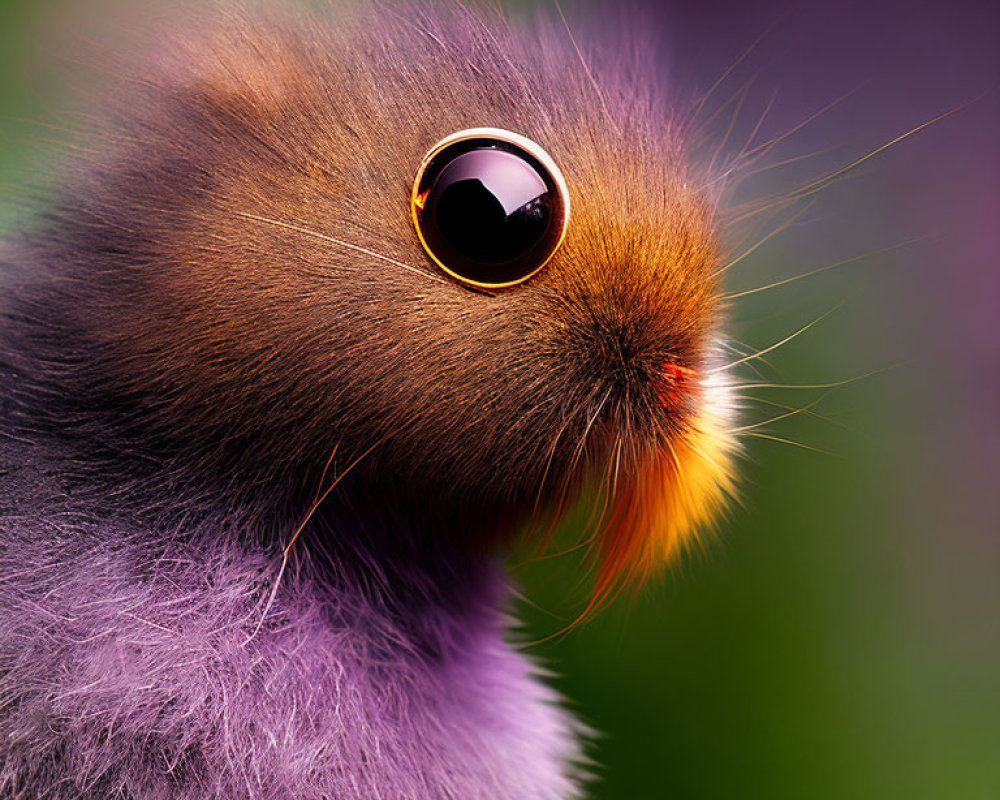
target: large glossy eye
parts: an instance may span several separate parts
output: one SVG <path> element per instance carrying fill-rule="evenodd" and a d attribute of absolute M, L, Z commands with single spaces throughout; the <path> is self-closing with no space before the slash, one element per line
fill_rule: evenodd
<path fill-rule="evenodd" d="M 412 195 L 412 211 L 417 234 L 430 257 L 450 275 L 475 287 L 500 288 L 520 283 L 536 273 L 553 255 L 563 240 L 570 215 L 569 195 L 562 174 L 550 157 L 536 144 L 523 136 L 499 129 L 484 128 L 461 131 L 442 140 L 429 151 L 416 174 Z"/>

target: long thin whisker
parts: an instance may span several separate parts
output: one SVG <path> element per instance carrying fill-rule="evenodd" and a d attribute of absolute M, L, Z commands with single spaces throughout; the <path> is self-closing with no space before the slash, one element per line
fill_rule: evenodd
<path fill-rule="evenodd" d="M 778 144 L 809 125 L 844 101 L 861 88 L 860 86 L 845 93 L 810 115 L 784 133 L 765 142 L 741 154 L 745 159 L 752 159 L 769 151 Z"/>
<path fill-rule="evenodd" d="M 778 342 L 764 349 L 723 366 L 709 370 L 708 373 L 712 374 L 730 369 L 741 364 L 759 357 L 773 351 L 796 338 L 820 322 L 834 312 L 838 307 L 827 312 Z"/>
<path fill-rule="evenodd" d="M 614 496 L 619 474 L 621 455 L 623 444 L 622 436 L 617 435 L 613 455 L 605 465 L 604 474 L 601 483 L 604 487 L 603 496 L 594 522 L 588 521 L 588 527 L 592 529 L 593 533 L 588 539 L 588 543 L 593 543 L 604 526 L 604 522 Z"/>
<path fill-rule="evenodd" d="M 931 126 L 959 112 L 975 101 L 970 102 L 959 106 L 941 114 L 901 134 L 848 164 L 823 177 L 817 179 L 796 191 L 792 195 L 797 199 L 804 198 L 821 190 L 837 179 L 898 143 Z"/>
<path fill-rule="evenodd" d="M 765 211 L 792 204 L 826 189 L 833 185 L 864 163 L 911 136 L 965 109 L 985 96 L 986 92 L 905 132 L 846 165 L 828 174 L 816 179 L 793 191 L 771 198 L 759 208 L 745 212 L 734 218 L 729 220 L 729 224 L 735 224 Z"/>
<path fill-rule="evenodd" d="M 791 440 L 776 436 L 759 432 L 750 432 L 745 435 L 748 436 L 764 439 L 790 445 L 825 455 L 831 455 L 830 452 L 822 449 Z"/>
<path fill-rule="evenodd" d="M 764 399 L 764 398 L 755 397 L 751 398 L 754 402 L 789 411 L 795 411 L 806 414 L 808 416 L 818 419 L 846 430 L 852 430 L 848 425 L 832 417 L 818 413 L 807 408 L 797 409 L 793 406 Z"/>
<path fill-rule="evenodd" d="M 583 527 L 584 531 L 592 531 L 589 535 L 567 548 L 555 553 L 546 554 L 546 558 L 564 556 L 582 549 L 586 549 L 589 555 L 602 529 L 614 492 L 610 487 L 612 479 L 612 465 L 616 464 L 613 480 L 617 482 L 617 467 L 616 460 L 620 460 L 621 439 L 618 438 L 614 449 L 615 457 L 608 462 L 602 482 L 606 488 L 601 494 L 601 503 L 591 510 Z M 585 583 L 593 568 L 593 563 L 578 577 L 577 589 Z"/>
<path fill-rule="evenodd" d="M 807 206 L 798 211 L 794 215 L 770 232 L 762 237 L 752 246 L 730 261 L 713 272 L 711 277 L 715 278 L 725 273 L 734 266 L 749 256 L 769 241 L 786 230 L 798 221 L 807 211 L 809 206 Z"/>
<path fill-rule="evenodd" d="M 754 352 L 755 349 L 736 339 L 732 339 L 728 341 L 721 340 L 720 345 L 731 351 L 738 356 L 744 356 Z M 763 381 L 768 379 L 764 371 L 758 364 L 748 363 L 748 368 Z M 765 366 L 778 373 L 777 367 L 765 358 L 760 358 L 759 361 Z M 742 347 L 736 347 L 737 343 Z"/>
<path fill-rule="evenodd" d="M 333 448 L 329 457 L 321 473 L 319 481 L 318 481 L 315 495 L 313 499 L 314 505 L 318 500 L 322 491 L 322 487 L 331 466 L 336 456 L 339 446 L 339 441 Z"/>
<path fill-rule="evenodd" d="M 536 495 L 532 513 L 530 520 L 534 521 L 537 517 L 545 484 L 547 480 L 553 459 L 560 440 L 563 434 L 582 408 L 591 399 L 593 392 L 584 397 L 581 401 L 571 412 L 561 426 L 554 438 L 548 452 L 546 462 Z"/>
<path fill-rule="evenodd" d="M 572 479 L 584 450 L 587 438 L 593 425 L 610 396 L 611 390 L 609 388 L 589 420 L 575 448 L 573 457 L 567 470 L 558 493 L 558 497 L 553 515 L 553 520 L 558 520 L 562 515 L 562 510 L 565 504 Z M 597 530 L 592 535 L 568 548 L 554 553 L 547 553 L 539 556 L 534 560 L 545 560 L 569 553 L 584 547 L 596 537 Z"/>
<path fill-rule="evenodd" d="M 888 366 L 861 375 L 835 382 L 809 384 L 752 383 L 735 384 L 731 387 L 735 390 L 752 389 L 779 389 L 783 390 L 800 389 L 821 389 L 841 387 L 888 371 L 895 367 Z"/>
<path fill-rule="evenodd" d="M 776 281 L 769 284 L 725 295 L 727 300 L 733 300 L 789 284 L 828 271 L 889 252 L 907 247 L 918 242 L 925 241 L 928 237 L 918 237 L 907 241 L 878 249 L 835 262 L 788 278 Z"/>
<path fill-rule="evenodd" d="M 383 437 L 367 449 L 349 464 L 345 470 L 332 481 L 330 486 L 318 496 L 309 508 L 305 516 L 294 532 L 288 543 L 283 549 L 281 563 L 276 577 L 261 615 L 253 631 L 243 642 L 243 647 L 253 640 L 259 632 L 272 606 L 286 569 L 291 551 L 305 528 L 311 520 L 320 506 L 344 478 L 348 474 L 379 445 L 387 438 Z"/>
<path fill-rule="evenodd" d="M 707 168 L 708 173 L 711 174 L 720 155 L 725 148 L 734 129 L 745 101 L 751 85 L 749 80 L 738 94 L 735 106 L 732 112 L 725 132 L 715 150 Z"/>
<path fill-rule="evenodd" d="M 759 422 L 730 429 L 729 433 L 746 433 L 772 424 L 776 422 L 808 412 L 813 408 L 821 403 L 829 395 L 829 391 L 817 399 L 806 405 L 801 408 L 794 408 L 784 413 Z"/>
<path fill-rule="evenodd" d="M 716 119 L 722 115 L 728 107 L 736 103 L 738 107 L 743 103 L 751 85 L 757 76 L 754 75 L 738 89 L 728 98 L 723 102 L 699 125 L 698 130 L 706 129 L 714 123 Z M 737 117 L 731 113 L 730 126 L 730 134 Z M 716 156 L 723 148 L 725 143 L 721 143 L 715 148 Z M 707 170 L 711 172 L 711 166 Z M 713 158 L 713 162 L 717 159 Z"/>
<path fill-rule="evenodd" d="M 593 426 L 611 395 L 612 389 L 609 388 L 604 395 L 588 422 L 584 430 L 578 443 L 574 457 L 573 468 L 574 470 L 583 451 L 587 439 Z"/>
<path fill-rule="evenodd" d="M 698 104 L 688 116 L 688 123 L 696 120 L 713 94 L 732 73 L 759 45 L 781 21 L 783 15 L 775 19 L 748 47 L 744 49 L 707 90 Z"/>
<path fill-rule="evenodd" d="M 618 132 L 618 127 L 611 113 L 601 89 L 592 72 L 585 58 L 569 25 L 562 8 L 559 0 L 553 0 L 554 5 L 561 20 L 576 54 L 585 73 L 597 96 L 606 117 L 610 125 Z"/>
<path fill-rule="evenodd" d="M 789 207 L 794 206 L 796 198 L 788 193 L 783 195 L 772 195 L 754 203 L 743 204 L 730 208 L 725 218 L 726 226 L 733 227 L 747 220 L 768 212 L 777 214 Z M 727 216 L 731 213 L 735 216 Z"/>
<path fill-rule="evenodd" d="M 829 147 L 790 157 L 749 170 L 741 170 L 739 174 L 742 181 L 752 177 L 796 163 L 831 153 L 838 148 L 834 147 Z"/>
<path fill-rule="evenodd" d="M 745 143 L 738 157 L 742 158 L 747 152 L 756 137 L 773 107 L 776 100 L 776 94 L 772 94 L 759 117 L 754 127 L 747 138 Z"/>
<path fill-rule="evenodd" d="M 837 170 L 815 179 L 795 190 L 769 198 L 757 207 L 743 212 L 727 220 L 728 225 L 734 225 L 765 212 L 779 210 L 831 187 L 854 171 L 858 167 L 893 146 L 921 131 L 963 110 L 981 99 L 987 92 L 965 103 L 939 115 L 907 131 Z"/>
<path fill-rule="evenodd" d="M 347 242 L 325 234 L 320 233 L 298 225 L 257 215 L 237 211 L 233 213 L 237 216 L 261 222 L 316 238 L 372 257 L 381 260 L 443 284 L 448 284 L 446 280 L 430 273 L 364 247 Z"/>

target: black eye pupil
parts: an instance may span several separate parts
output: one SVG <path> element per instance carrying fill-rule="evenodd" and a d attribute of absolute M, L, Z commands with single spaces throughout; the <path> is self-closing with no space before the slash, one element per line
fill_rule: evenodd
<path fill-rule="evenodd" d="M 422 239 L 431 256 L 448 271 L 466 281 L 485 286 L 501 286 L 517 282 L 536 271 L 551 255 L 561 239 L 565 208 L 559 187 L 547 169 L 529 153 L 508 142 L 483 138 L 458 141 L 440 151 L 429 161 L 418 179 L 415 195 L 415 220 Z"/>
<path fill-rule="evenodd" d="M 499 265 L 513 261 L 532 249 L 544 236 L 551 220 L 551 198 L 544 182 L 530 165 L 518 156 L 499 150 L 482 149 L 466 153 L 456 158 L 444 168 L 435 182 L 428 200 L 429 209 L 441 238 L 466 258 L 486 264 Z"/>

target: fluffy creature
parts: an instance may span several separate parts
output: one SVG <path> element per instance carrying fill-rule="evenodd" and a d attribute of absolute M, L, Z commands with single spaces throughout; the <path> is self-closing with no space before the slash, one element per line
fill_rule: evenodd
<path fill-rule="evenodd" d="M 38 227 L 7 250 L 0 330 L 0 798 L 127 799 L 572 798 L 583 791 L 580 728 L 506 635 L 508 588 L 496 552 L 526 527 L 536 539 L 579 494 L 599 499 L 596 604 L 679 548 L 716 509 L 733 482 L 725 383 L 712 355 L 721 309 L 714 199 L 685 161 L 684 129 L 652 89 L 640 60 L 597 57 L 585 64 L 565 28 L 517 29 L 499 15 L 399 5 L 350 17 L 233 18 L 128 66 L 97 131 Z M 565 242 L 546 266 L 524 284 L 496 292 L 473 291 L 439 270 L 414 235 L 409 202 L 414 173 L 430 146 L 455 131 L 483 126 L 508 128 L 541 144 L 565 174 L 573 209 Z"/>

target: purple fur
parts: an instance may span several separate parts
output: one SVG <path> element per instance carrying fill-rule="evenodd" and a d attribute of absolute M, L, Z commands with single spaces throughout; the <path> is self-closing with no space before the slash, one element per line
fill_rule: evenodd
<path fill-rule="evenodd" d="M 491 564 L 466 565 L 447 602 L 435 602 L 433 590 L 401 610 L 393 599 L 397 581 L 415 587 L 442 580 L 434 571 L 455 568 L 434 558 L 402 566 L 389 587 L 374 572 L 353 580 L 344 569 L 288 568 L 270 602 L 281 558 L 243 544 L 233 527 L 205 520 L 195 528 L 157 530 L 74 508 L 39 470 L 16 470 L 4 478 L 0 541 L 0 796 L 6 798 L 127 798 L 131 800 L 387 798 L 565 798 L 577 795 L 578 727 L 557 704 L 557 696 L 538 680 L 535 666 L 505 639 L 505 581 Z M 5 462 L 29 460 L 5 447 Z"/>

